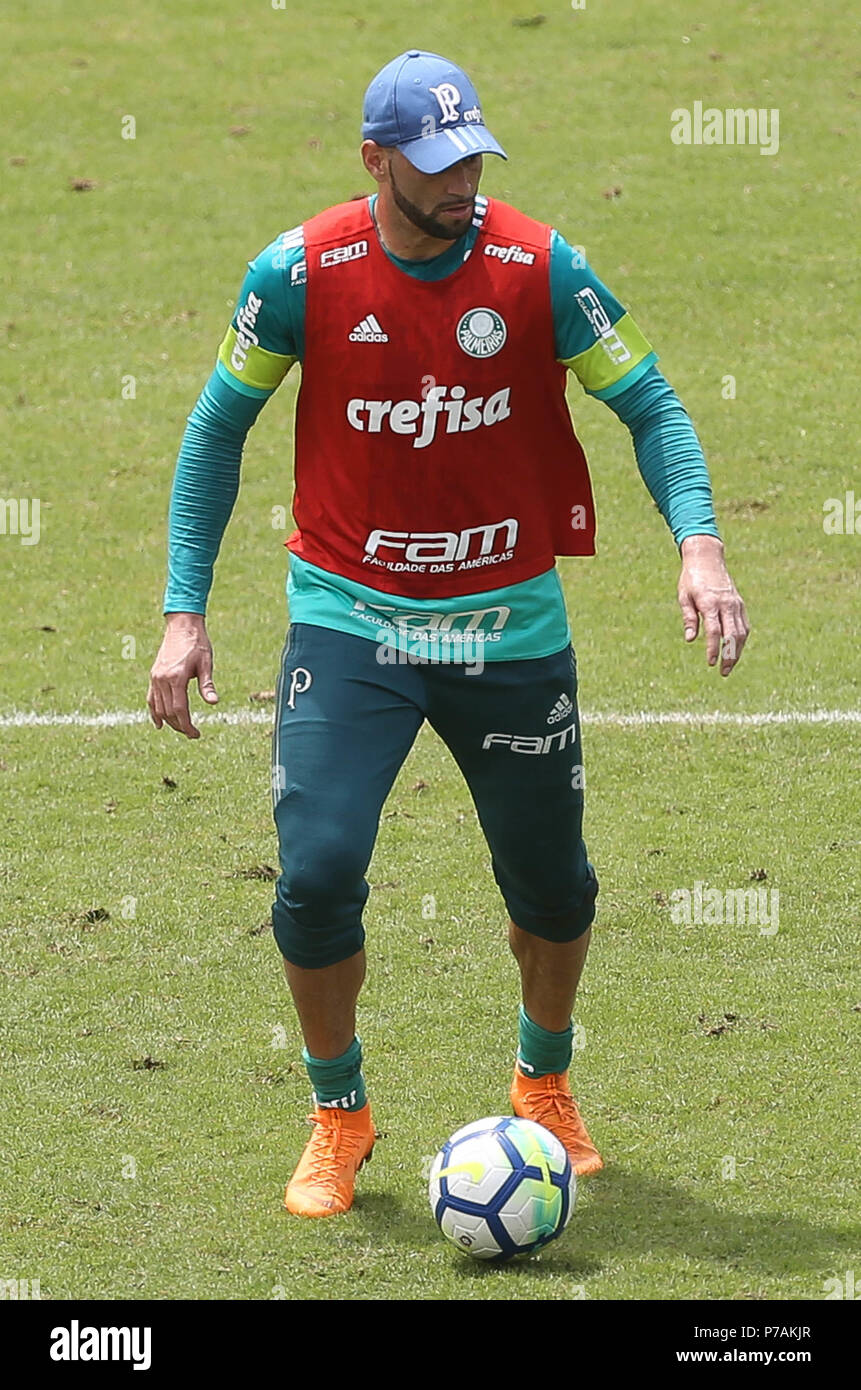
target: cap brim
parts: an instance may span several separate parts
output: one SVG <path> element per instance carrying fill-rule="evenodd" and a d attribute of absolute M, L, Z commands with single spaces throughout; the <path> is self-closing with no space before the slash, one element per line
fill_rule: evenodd
<path fill-rule="evenodd" d="M 431 174 L 441 172 L 462 160 L 478 154 L 495 154 L 507 159 L 506 153 L 483 124 L 440 129 L 426 136 L 420 136 L 396 146 L 398 150 L 421 172 Z"/>

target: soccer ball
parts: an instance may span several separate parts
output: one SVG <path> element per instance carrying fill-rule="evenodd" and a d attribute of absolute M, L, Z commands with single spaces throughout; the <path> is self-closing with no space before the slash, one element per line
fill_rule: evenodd
<path fill-rule="evenodd" d="M 433 1213 L 445 1237 L 465 1253 L 480 1259 L 503 1259 L 536 1250 L 561 1234 L 570 1219 L 576 1200 L 576 1177 L 564 1145 L 545 1127 L 527 1119 L 496 1116 L 475 1121 L 456 1131 L 435 1156 L 430 1172 L 429 1197 Z"/>

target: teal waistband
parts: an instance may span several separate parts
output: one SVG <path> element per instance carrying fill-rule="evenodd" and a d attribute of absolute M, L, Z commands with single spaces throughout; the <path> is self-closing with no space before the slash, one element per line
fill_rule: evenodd
<path fill-rule="evenodd" d="M 411 599 L 384 593 L 324 570 L 291 553 L 286 588 L 291 622 L 328 627 L 392 646 L 426 660 L 454 660 L 472 657 L 480 650 L 485 661 L 536 659 L 560 650 L 570 639 L 570 630 L 557 568 L 515 585 L 465 596 L 442 599 Z"/>

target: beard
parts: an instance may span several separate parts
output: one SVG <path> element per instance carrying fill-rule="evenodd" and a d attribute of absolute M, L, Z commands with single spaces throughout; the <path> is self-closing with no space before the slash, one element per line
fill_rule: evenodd
<path fill-rule="evenodd" d="M 389 161 L 389 174 L 394 202 L 403 215 L 419 230 L 429 237 L 454 242 L 464 235 L 465 228 L 461 230 L 454 230 L 430 214 L 424 212 L 407 198 L 397 185 L 391 163 Z M 469 200 L 474 206 L 474 199 Z"/>

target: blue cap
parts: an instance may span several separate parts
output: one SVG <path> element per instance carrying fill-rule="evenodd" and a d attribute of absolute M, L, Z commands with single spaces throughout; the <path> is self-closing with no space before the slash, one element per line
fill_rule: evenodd
<path fill-rule="evenodd" d="M 397 147 L 416 168 L 425 173 L 438 173 L 460 160 L 476 154 L 491 153 L 507 158 L 504 151 L 485 126 L 477 93 L 464 71 L 440 55 L 424 51 L 410 50 L 398 56 L 381 69 L 368 86 L 364 97 L 362 136 L 384 146 Z"/>

